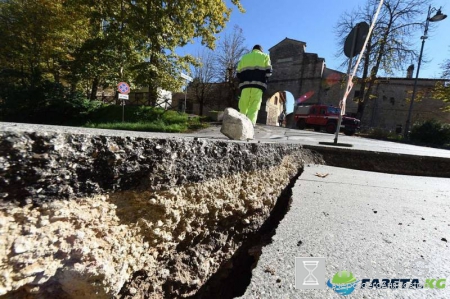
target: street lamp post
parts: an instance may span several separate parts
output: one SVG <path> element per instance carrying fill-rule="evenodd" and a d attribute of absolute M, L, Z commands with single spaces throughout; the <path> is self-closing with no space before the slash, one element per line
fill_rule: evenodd
<path fill-rule="evenodd" d="M 416 95 L 418 77 L 422 59 L 422 57 L 425 41 L 428 37 L 427 34 L 428 32 L 429 22 L 437 22 L 443 20 L 448 16 L 441 13 L 441 8 L 437 9 L 430 5 L 429 7 L 423 36 L 421 36 L 422 42 L 418 63 L 415 80 L 414 82 L 412 95 L 407 118 L 405 126 L 404 135 L 405 138 L 408 138 L 412 112 L 414 100 Z M 436 15 L 430 18 L 431 12 L 437 11 Z"/>

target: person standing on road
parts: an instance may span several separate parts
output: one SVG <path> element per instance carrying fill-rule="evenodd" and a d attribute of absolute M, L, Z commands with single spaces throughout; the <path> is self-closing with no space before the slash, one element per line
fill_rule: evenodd
<path fill-rule="evenodd" d="M 280 114 L 278 118 L 279 126 L 282 127 L 283 125 L 283 123 L 285 119 L 285 111 L 283 110 Z"/>
<path fill-rule="evenodd" d="M 263 48 L 259 45 L 255 45 L 250 53 L 244 55 L 239 61 L 237 69 L 237 76 L 240 82 L 239 87 L 241 90 L 241 94 L 239 102 L 239 108 L 240 112 L 248 117 L 254 126 L 256 123 L 257 115 L 261 105 L 263 92 L 267 89 L 267 83 L 268 77 L 270 77 L 272 73 L 272 68 L 270 58 L 268 54 L 263 53 Z"/>

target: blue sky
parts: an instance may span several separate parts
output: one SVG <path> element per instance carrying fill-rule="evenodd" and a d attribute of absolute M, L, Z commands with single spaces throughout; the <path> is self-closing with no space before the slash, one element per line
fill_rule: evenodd
<path fill-rule="evenodd" d="M 346 72 L 346 67 L 339 68 L 343 58 L 334 58 L 338 48 L 334 27 L 343 13 L 350 12 L 366 2 L 365 0 L 347 0 L 343 1 L 327 0 L 302 1 L 297 0 L 241 0 L 242 5 L 246 9 L 246 13 L 242 14 L 234 6 L 230 21 L 222 34 L 232 32 L 234 25 L 242 27 L 247 47 L 251 48 L 255 44 L 261 44 L 266 52 L 286 37 L 302 41 L 307 43 L 306 51 L 310 53 L 316 53 L 325 60 L 328 68 L 334 69 Z M 450 16 L 437 23 L 430 23 L 429 38 L 425 41 L 424 55 L 430 62 L 422 62 L 419 78 L 439 78 L 442 72 L 440 66 L 446 59 L 450 59 Z M 180 49 L 179 53 L 196 55 L 201 48 L 201 44 L 197 43 Z M 444 14 L 450 15 L 450 5 L 447 0 L 437 0 L 430 4 L 437 8 L 441 6 Z M 420 37 L 423 33 L 423 28 L 417 35 L 416 49 L 418 53 L 421 45 Z M 399 77 L 406 76 L 406 70 L 395 75 Z M 422 18 L 424 22 L 428 13 L 424 10 Z M 412 61 L 416 65 L 417 70 L 417 61 Z"/>

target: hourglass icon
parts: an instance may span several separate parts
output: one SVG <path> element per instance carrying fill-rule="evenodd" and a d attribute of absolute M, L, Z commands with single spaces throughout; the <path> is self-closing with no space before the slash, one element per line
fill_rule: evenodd
<path fill-rule="evenodd" d="M 303 285 L 319 285 L 319 281 L 318 280 L 313 274 L 314 271 L 318 266 L 319 261 L 302 261 L 303 263 L 304 268 L 308 271 L 308 275 L 304 278 Z"/>

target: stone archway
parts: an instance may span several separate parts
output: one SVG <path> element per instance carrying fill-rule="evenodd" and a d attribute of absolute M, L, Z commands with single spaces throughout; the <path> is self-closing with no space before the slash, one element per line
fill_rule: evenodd
<path fill-rule="evenodd" d="M 283 91 L 278 91 L 269 98 L 266 102 L 266 113 L 267 117 L 266 120 L 266 124 L 269 125 L 278 126 L 278 118 L 281 112 L 285 110 L 286 98 L 286 93 Z"/>
<path fill-rule="evenodd" d="M 279 117 L 281 112 L 285 111 L 285 119 L 293 111 L 294 107 L 294 98 L 291 92 L 287 91 L 279 91 L 274 94 L 267 100 L 265 104 L 266 114 L 266 120 L 265 124 L 270 125 L 279 126 Z"/>
<path fill-rule="evenodd" d="M 277 92 L 289 90 L 295 99 L 304 98 L 303 103 L 320 103 L 338 106 L 343 93 L 344 87 L 336 82 L 331 82 L 328 78 L 335 74 L 339 77 L 343 75 L 342 73 L 326 68 L 324 58 L 320 58 L 317 54 L 305 52 L 307 43 L 287 38 L 276 45 L 269 49 L 273 70 L 273 74 L 270 78 L 268 84 L 268 88 L 264 94 L 257 122 L 267 124 L 273 124 L 273 115 L 274 107 L 265 105 L 272 103 L 272 98 Z M 347 102 L 351 102 L 350 98 Z"/>

